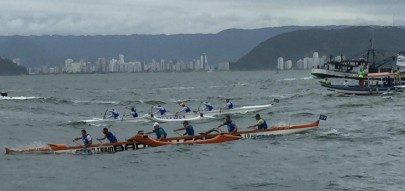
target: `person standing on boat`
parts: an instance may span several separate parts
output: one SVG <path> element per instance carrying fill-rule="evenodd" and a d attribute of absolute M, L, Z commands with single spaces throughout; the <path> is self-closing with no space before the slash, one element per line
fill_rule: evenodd
<path fill-rule="evenodd" d="M 83 143 L 83 147 L 86 148 L 92 145 L 92 139 L 90 135 L 88 134 L 87 134 L 86 130 L 82 129 L 81 131 L 81 135 L 83 136 L 79 137 L 78 137 L 73 140 L 73 142 L 81 139 Z"/>
<path fill-rule="evenodd" d="M 363 79 L 365 75 L 365 73 L 363 69 L 364 68 L 360 68 L 358 72 L 358 77 L 360 78 L 359 81 L 359 86 L 364 86 L 364 79 Z"/>
<path fill-rule="evenodd" d="M 165 108 L 160 105 L 154 107 L 157 111 L 154 113 L 152 114 L 160 113 L 160 115 L 164 115 L 167 111 Z"/>
<path fill-rule="evenodd" d="M 165 131 L 161 126 L 160 128 L 160 124 L 157 122 L 155 122 L 153 126 L 154 128 L 154 130 L 150 132 L 144 133 L 146 134 L 150 134 L 155 133 L 156 135 L 156 139 L 160 141 L 162 141 L 167 137 L 167 133 Z"/>
<path fill-rule="evenodd" d="M 205 107 L 203 110 L 205 111 L 209 111 L 213 110 L 213 107 L 211 103 L 209 102 L 203 102 L 203 103 Z"/>
<path fill-rule="evenodd" d="M 396 81 L 400 82 L 401 80 L 401 75 L 400 77 L 401 73 L 399 67 L 397 67 L 397 69 L 395 71 L 395 81 Z"/>
<path fill-rule="evenodd" d="M 119 113 L 114 109 L 111 110 L 111 114 L 110 118 L 118 119 L 117 118 L 119 117 Z"/>
<path fill-rule="evenodd" d="M 131 109 L 130 115 L 134 118 L 138 117 L 138 114 L 135 108 L 133 106 Z"/>
<path fill-rule="evenodd" d="M 238 128 L 237 127 L 237 126 L 231 119 L 230 115 L 226 115 L 225 120 L 227 120 L 216 128 L 217 129 L 218 129 L 223 126 L 227 126 L 228 133 L 230 134 L 234 134 L 236 133 Z"/>
<path fill-rule="evenodd" d="M 265 120 L 261 118 L 260 114 L 256 114 L 255 117 L 257 121 L 258 122 L 254 125 L 249 126 L 248 128 L 261 129 L 267 129 L 268 127 L 268 126 Z"/>
<path fill-rule="evenodd" d="M 232 109 L 233 107 L 233 103 L 229 100 L 231 99 L 226 99 L 226 104 L 224 108 L 227 109 Z"/>
<path fill-rule="evenodd" d="M 107 139 L 111 142 L 109 143 L 113 143 L 117 142 L 117 138 L 110 132 L 109 131 L 107 128 L 103 128 L 103 130 L 102 131 L 105 136 L 102 138 L 95 138 L 100 141 L 101 141 L 105 139 Z"/>
<path fill-rule="evenodd" d="M 181 128 L 175 129 L 174 132 L 181 131 L 179 130 L 183 130 L 187 131 L 182 135 L 194 135 L 194 130 L 192 125 L 190 125 L 188 121 L 184 121 L 183 123 L 183 127 Z"/>
<path fill-rule="evenodd" d="M 181 102 L 179 105 L 183 108 L 179 111 L 177 112 L 179 113 L 183 113 L 181 112 L 187 113 L 191 112 L 191 110 L 187 105 L 186 107 L 185 103 Z"/>

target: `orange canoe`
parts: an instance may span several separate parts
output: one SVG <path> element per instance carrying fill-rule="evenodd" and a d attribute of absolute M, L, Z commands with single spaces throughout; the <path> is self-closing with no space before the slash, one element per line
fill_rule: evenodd
<path fill-rule="evenodd" d="M 137 134 L 130 139 L 138 143 L 145 144 L 143 145 L 153 146 L 153 147 L 166 145 L 173 144 L 206 144 L 219 143 L 232 141 L 237 140 L 241 138 L 242 137 L 228 134 L 216 134 L 215 136 L 211 136 L 211 135 L 201 138 L 197 139 L 186 139 L 182 138 L 175 140 L 171 138 L 167 141 L 161 141 L 149 138 L 147 135 Z"/>
<path fill-rule="evenodd" d="M 94 144 L 87 148 L 83 148 L 83 147 L 78 145 L 74 146 L 70 146 L 63 144 L 57 144 L 53 143 L 42 146 L 37 147 L 21 148 L 5 148 L 7 154 L 27 153 L 40 154 L 93 154 L 108 153 L 112 153 L 124 151 L 129 151 L 141 149 L 146 147 L 146 145 L 137 143 L 130 141 L 121 141 L 123 142 L 112 143 Z"/>

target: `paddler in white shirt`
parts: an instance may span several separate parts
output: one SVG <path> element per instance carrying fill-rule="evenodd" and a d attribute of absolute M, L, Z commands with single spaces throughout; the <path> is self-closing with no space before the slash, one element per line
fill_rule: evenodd
<path fill-rule="evenodd" d="M 81 139 L 83 143 L 83 147 L 86 148 L 92 145 L 92 139 L 90 135 L 88 134 L 87 134 L 86 130 L 82 129 L 84 130 L 81 130 L 81 132 L 82 136 L 80 137 L 75 138 L 73 141 L 73 142 Z"/>

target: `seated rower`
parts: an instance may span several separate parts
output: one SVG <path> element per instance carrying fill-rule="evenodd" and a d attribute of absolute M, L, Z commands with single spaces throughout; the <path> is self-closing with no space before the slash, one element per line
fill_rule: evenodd
<path fill-rule="evenodd" d="M 138 117 L 138 114 L 134 107 L 132 107 L 131 110 L 130 115 L 134 118 Z"/>
<path fill-rule="evenodd" d="M 205 107 L 203 110 L 205 111 L 209 111 L 213 110 L 213 107 L 211 103 L 207 102 L 203 102 L 203 103 Z"/>
<path fill-rule="evenodd" d="M 157 111 L 152 114 L 160 113 L 160 115 L 164 115 L 167 111 L 165 108 L 160 105 L 154 107 Z"/>
<path fill-rule="evenodd" d="M 179 113 L 183 113 L 181 112 L 187 113 L 191 112 L 191 110 L 187 105 L 186 107 L 185 103 L 181 102 L 179 105 L 183 108 L 179 111 L 177 112 Z"/>
<path fill-rule="evenodd" d="M 231 99 L 226 99 L 226 104 L 224 108 L 227 109 L 232 109 L 233 107 L 233 103 L 229 100 Z"/>
<path fill-rule="evenodd" d="M 101 141 L 105 139 L 108 139 L 110 143 L 114 143 L 118 141 L 117 140 L 115 136 L 110 132 L 109 131 L 107 128 L 103 128 L 103 130 L 102 131 L 105 136 L 102 138 L 97 138 L 97 140 Z"/>
<path fill-rule="evenodd" d="M 268 126 L 265 120 L 261 118 L 260 114 L 256 114 L 255 117 L 257 121 L 257 123 L 248 127 L 248 128 L 255 129 L 267 129 L 268 127 Z"/>
<path fill-rule="evenodd" d="M 111 112 L 111 116 L 108 118 L 112 118 L 117 119 L 119 117 L 119 113 L 114 109 L 112 109 Z"/>
<path fill-rule="evenodd" d="M 154 130 L 150 132 L 146 132 L 145 134 L 150 134 L 155 133 L 156 135 L 156 139 L 159 141 L 164 141 L 164 140 L 167 136 L 167 134 L 163 128 L 159 126 L 161 125 L 157 122 L 155 122 L 153 126 L 154 128 Z"/>
<path fill-rule="evenodd" d="M 81 139 L 83 143 L 83 147 L 86 148 L 87 148 L 92 145 L 92 139 L 90 135 L 88 134 L 87 134 L 86 130 L 82 129 L 81 132 L 81 137 L 74 138 L 73 141 L 73 142 Z"/>
<path fill-rule="evenodd" d="M 190 125 L 188 121 L 184 121 L 183 123 L 183 127 L 181 128 L 175 129 L 174 132 L 181 131 L 179 130 L 183 130 L 187 131 L 182 135 L 194 135 L 194 130 L 192 125 Z"/>
<path fill-rule="evenodd" d="M 212 132 L 216 131 L 221 127 L 225 125 L 227 126 L 228 133 L 231 134 L 235 134 L 237 132 L 237 128 L 238 129 L 236 124 L 231 120 L 230 115 L 226 115 L 225 117 L 226 121 L 217 127 L 206 132 L 205 133 L 201 133 L 201 134 L 205 134 L 206 135 Z"/>

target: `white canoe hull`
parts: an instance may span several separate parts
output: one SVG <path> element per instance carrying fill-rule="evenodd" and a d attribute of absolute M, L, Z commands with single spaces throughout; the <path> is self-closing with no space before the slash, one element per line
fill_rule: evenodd
<path fill-rule="evenodd" d="M 273 106 L 271 105 L 273 104 L 268 104 L 264 105 L 248 106 L 237 107 L 239 108 L 228 109 L 226 109 L 207 111 L 199 111 L 199 112 L 210 115 L 211 116 L 223 115 L 230 114 L 243 114 L 265 110 Z"/>
<path fill-rule="evenodd" d="M 142 117 L 153 121 L 163 123 L 170 122 L 174 122 L 193 121 L 205 121 L 210 120 L 217 119 L 217 118 L 210 115 L 200 114 L 187 114 L 169 115 L 149 115 L 147 114 Z"/>

